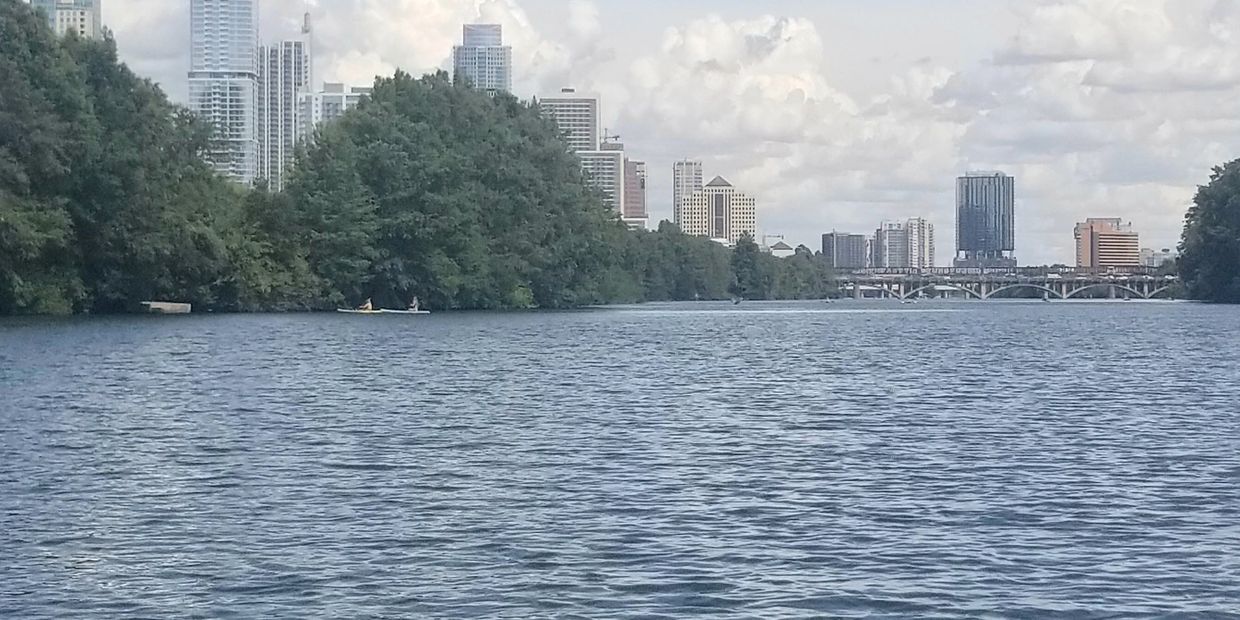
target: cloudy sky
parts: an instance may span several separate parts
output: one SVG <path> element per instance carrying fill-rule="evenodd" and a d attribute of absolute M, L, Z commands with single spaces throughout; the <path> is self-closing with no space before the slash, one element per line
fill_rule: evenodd
<path fill-rule="evenodd" d="M 824 231 L 871 232 L 882 220 L 924 216 L 937 225 L 939 264 L 949 263 L 954 249 L 954 177 L 965 170 L 1002 170 L 1017 177 L 1017 253 L 1022 263 L 1072 262 L 1072 223 L 1089 216 L 1131 219 L 1147 247 L 1173 247 L 1196 185 L 1207 180 L 1212 166 L 1240 156 L 1240 2 L 1233 0 L 520 0 L 262 0 L 263 40 L 295 36 L 301 13 L 309 9 L 316 25 L 317 79 L 363 84 L 398 67 L 418 74 L 446 66 L 463 21 L 500 22 L 514 51 L 517 95 L 528 97 L 570 86 L 601 94 L 605 126 L 622 136 L 632 157 L 651 163 L 651 219 L 671 218 L 671 163 L 680 158 L 703 159 L 708 176 L 719 174 L 758 198 L 761 231 L 816 248 Z M 175 100 L 185 99 L 189 0 L 104 0 L 105 21 L 114 31 L 123 57 L 136 71 L 162 83 Z"/>

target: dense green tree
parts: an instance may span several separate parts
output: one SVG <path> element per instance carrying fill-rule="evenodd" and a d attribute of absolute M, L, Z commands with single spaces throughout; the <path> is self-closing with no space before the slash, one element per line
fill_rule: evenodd
<path fill-rule="evenodd" d="M 324 307 L 327 296 L 325 283 L 310 271 L 306 248 L 295 242 L 286 230 L 291 224 L 287 216 L 292 210 L 290 197 L 286 194 L 271 194 L 260 189 L 247 194 L 240 216 L 229 230 L 226 240 L 233 263 L 233 270 L 222 284 L 216 305 L 217 309 L 239 311 L 259 311 L 263 310 L 286 311 L 314 309 Z"/>
<path fill-rule="evenodd" d="M 134 308 L 140 300 L 179 299 L 210 306 L 235 268 L 226 236 L 237 224 L 242 194 L 213 174 L 200 157 L 210 133 L 182 109 L 170 104 L 159 89 L 118 62 L 114 42 L 55 37 L 27 5 L 11 0 L 0 1 L 0 175 L 0 312 L 116 311 Z"/>
<path fill-rule="evenodd" d="M 753 300 L 763 300 L 772 299 L 775 291 L 775 282 L 778 272 L 778 260 L 762 251 L 752 237 L 746 235 L 739 240 L 733 250 L 731 263 L 734 279 L 730 291 L 739 298 Z"/>
<path fill-rule="evenodd" d="M 50 34 L 45 21 L 38 18 L 28 7 L 13 0 L 1 0 L 0 5 L 0 315 L 22 312 L 67 313 L 79 305 L 84 297 L 83 286 L 75 271 L 72 253 L 73 230 L 64 195 L 70 182 L 76 156 L 91 139 L 92 125 L 81 71 Z"/>
<path fill-rule="evenodd" d="M 369 297 L 385 303 L 401 303 L 416 294 L 435 308 L 567 307 L 609 300 L 604 291 L 613 280 L 627 232 L 583 181 L 580 166 L 536 108 L 506 95 L 493 96 L 453 83 L 444 72 L 418 79 L 401 72 L 378 81 L 369 101 L 324 131 L 301 158 L 290 182 L 293 231 L 310 249 L 310 268 L 344 299 L 355 301 Z"/>
<path fill-rule="evenodd" d="M 685 235 L 672 223 L 663 221 L 656 231 L 642 231 L 630 233 L 623 264 L 624 270 L 633 281 L 632 287 L 638 294 L 616 296 L 620 299 L 642 301 L 711 300 L 727 299 L 732 279 L 730 251 L 707 238 Z"/>
<path fill-rule="evenodd" d="M 778 260 L 773 296 L 779 299 L 822 299 L 832 296 L 833 278 L 824 261 L 805 246 L 799 246 L 794 255 Z"/>
<path fill-rule="evenodd" d="M 1208 184 L 1199 188 L 1193 206 L 1189 209 L 1180 249 L 1181 255 L 1177 263 L 1181 277 L 1189 295 L 1198 300 L 1225 303 L 1240 303 L 1240 159 L 1216 168 Z"/>
<path fill-rule="evenodd" d="M 87 95 L 98 133 L 83 148 L 66 198 L 75 226 L 81 272 L 95 311 L 121 311 L 144 299 L 180 299 L 204 306 L 214 305 L 219 287 L 232 267 L 223 229 L 236 224 L 236 212 L 240 207 L 242 194 L 219 179 L 200 157 L 211 135 L 184 110 L 172 105 L 156 85 L 135 75 L 118 61 L 114 41 L 97 42 L 69 37 L 62 44 L 84 73 Z"/>
<path fill-rule="evenodd" d="M 55 37 L 24 2 L 0 0 L 0 307 L 0 314 L 128 311 L 144 300 L 183 300 L 205 309 L 237 311 L 327 309 L 371 298 L 381 306 L 402 305 L 416 295 L 432 308 L 558 308 L 603 303 L 727 298 L 730 293 L 752 299 L 818 297 L 829 293 L 829 275 L 807 249 L 780 261 L 746 238 L 733 252 L 707 239 L 688 236 L 666 221 L 654 232 L 628 230 L 584 178 L 581 167 L 537 105 L 452 84 L 444 72 L 418 79 L 402 72 L 378 81 L 370 99 L 318 133 L 300 153 L 284 193 L 236 187 L 216 175 L 201 159 L 213 136 L 207 128 L 118 61 L 114 42 Z"/>

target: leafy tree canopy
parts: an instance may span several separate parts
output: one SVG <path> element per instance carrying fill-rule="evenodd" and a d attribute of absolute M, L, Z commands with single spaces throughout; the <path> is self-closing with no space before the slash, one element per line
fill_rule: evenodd
<path fill-rule="evenodd" d="M 1215 169 L 1209 183 L 1198 190 L 1193 206 L 1189 209 L 1180 249 L 1181 255 L 1177 263 L 1180 274 L 1188 293 L 1192 298 L 1205 301 L 1225 303 L 1240 303 L 1240 159 Z"/>

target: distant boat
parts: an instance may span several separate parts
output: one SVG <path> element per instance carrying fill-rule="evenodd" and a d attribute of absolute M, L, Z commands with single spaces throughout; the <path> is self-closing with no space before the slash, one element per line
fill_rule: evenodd
<path fill-rule="evenodd" d="M 379 309 L 374 308 L 371 299 L 367 299 L 363 304 L 353 309 L 337 309 L 338 313 L 350 314 L 373 315 L 379 315 L 384 313 L 384 311 Z"/>
<path fill-rule="evenodd" d="M 744 298 L 734 297 L 732 300 L 733 305 L 738 305 L 742 303 L 743 299 Z"/>
<path fill-rule="evenodd" d="M 370 299 L 356 309 L 338 309 L 337 312 L 347 314 L 376 315 L 429 315 L 431 311 L 421 310 L 418 298 L 414 297 L 407 309 L 403 310 L 383 309 L 375 309 Z"/>
<path fill-rule="evenodd" d="M 429 315 L 430 311 L 422 310 L 420 306 L 420 299 L 415 295 L 405 310 L 383 310 L 383 314 L 419 315 Z"/>

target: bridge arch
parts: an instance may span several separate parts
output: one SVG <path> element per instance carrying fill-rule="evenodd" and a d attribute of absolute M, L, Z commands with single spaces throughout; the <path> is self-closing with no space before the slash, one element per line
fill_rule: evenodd
<path fill-rule="evenodd" d="M 1170 286 L 1164 286 L 1151 291 L 1146 299 L 1154 299 L 1163 293 L 1170 291 L 1173 288 Z"/>
<path fill-rule="evenodd" d="M 1126 285 L 1110 283 L 1097 283 L 1083 286 L 1072 291 L 1067 294 L 1063 299 L 1071 299 L 1084 291 L 1101 288 L 1113 287 L 1117 290 L 1121 290 L 1129 292 L 1138 299 L 1147 299 L 1147 296 L 1143 293 Z"/>
<path fill-rule="evenodd" d="M 927 290 L 937 290 L 940 288 L 945 288 L 961 292 L 980 300 L 985 300 L 984 296 L 977 292 L 964 287 L 951 284 L 931 284 L 909 291 L 905 296 L 901 297 L 902 300 L 912 298 Z"/>
<path fill-rule="evenodd" d="M 1056 298 L 1064 299 L 1064 296 L 1059 292 L 1045 286 L 1029 283 L 1020 283 L 1018 284 L 1008 285 L 994 290 L 985 295 L 984 299 L 989 299 L 999 293 L 1013 290 L 1026 289 L 1033 289 L 1043 291 Z"/>

